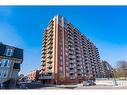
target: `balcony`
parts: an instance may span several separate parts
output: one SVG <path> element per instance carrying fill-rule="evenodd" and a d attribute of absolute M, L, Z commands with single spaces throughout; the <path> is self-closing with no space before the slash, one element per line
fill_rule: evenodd
<path fill-rule="evenodd" d="M 47 64 L 47 68 L 50 69 L 52 69 L 52 65 L 51 64 Z"/>
<path fill-rule="evenodd" d="M 46 62 L 46 59 L 42 59 L 42 62 Z"/>
<path fill-rule="evenodd" d="M 43 68 L 42 67 L 42 71 L 45 71 L 47 69 Z"/>
<path fill-rule="evenodd" d="M 73 55 L 75 53 L 72 51 L 67 52 L 70 54 L 68 55 Z"/>
<path fill-rule="evenodd" d="M 46 51 L 46 50 L 45 46 L 42 50 L 42 51 Z"/>
<path fill-rule="evenodd" d="M 52 67 L 52 64 L 46 64 L 47 67 Z"/>
<path fill-rule="evenodd" d="M 78 74 L 78 79 L 82 79 L 82 74 Z"/>
<path fill-rule="evenodd" d="M 43 44 L 43 47 L 46 47 L 46 44 Z"/>
<path fill-rule="evenodd" d="M 71 47 L 70 48 L 69 46 L 69 50 L 72 51 L 75 49 Z"/>
<path fill-rule="evenodd" d="M 46 44 L 48 42 L 45 40 L 44 39 L 43 44 Z"/>
<path fill-rule="evenodd" d="M 68 40 L 68 43 L 73 44 L 74 42 L 72 40 Z"/>
<path fill-rule="evenodd" d="M 53 40 L 53 34 L 48 36 L 48 40 L 47 41 Z"/>
<path fill-rule="evenodd" d="M 80 71 L 78 71 L 78 74 L 82 74 L 82 72 Z"/>
<path fill-rule="evenodd" d="M 47 65 L 45 64 L 44 62 L 42 65 L 43 67 Z"/>
<path fill-rule="evenodd" d="M 54 56 L 51 54 L 47 54 L 47 58 L 52 58 Z"/>
<path fill-rule="evenodd" d="M 47 36 L 47 30 L 44 34 L 44 38 L 48 37 Z"/>
<path fill-rule="evenodd" d="M 52 62 L 52 59 L 47 59 L 48 64 L 49 63 Z"/>
<path fill-rule="evenodd" d="M 46 55 L 43 55 L 42 58 L 46 58 Z"/>
<path fill-rule="evenodd" d="M 48 40 L 46 45 L 53 44 L 53 41 L 52 40 Z"/>
<path fill-rule="evenodd" d="M 43 51 L 42 54 L 45 55 L 46 53 L 46 51 Z"/>
<path fill-rule="evenodd" d="M 52 37 L 53 39 L 53 33 L 51 31 L 48 35 L 48 39 L 49 41 Z"/>
<path fill-rule="evenodd" d="M 50 44 L 46 47 L 49 49 L 49 48 L 53 48 L 53 46 L 54 45 Z"/>
<path fill-rule="evenodd" d="M 70 65 L 70 68 L 74 68 L 75 66 L 74 65 Z"/>
<path fill-rule="evenodd" d="M 68 46 L 72 47 L 73 45 L 74 44 L 68 43 Z"/>
<path fill-rule="evenodd" d="M 70 73 L 74 74 L 76 72 L 74 70 L 70 70 Z"/>
<path fill-rule="evenodd" d="M 51 40 L 47 42 L 47 45 L 49 45 L 53 44 L 53 41 Z"/>
<path fill-rule="evenodd" d="M 48 53 L 52 53 L 53 51 L 50 49 L 47 50 Z"/>

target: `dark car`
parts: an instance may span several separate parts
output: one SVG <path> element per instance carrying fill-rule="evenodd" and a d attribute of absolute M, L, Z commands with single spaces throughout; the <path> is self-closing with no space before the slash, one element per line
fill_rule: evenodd
<path fill-rule="evenodd" d="M 94 80 L 88 80 L 83 82 L 83 86 L 89 86 L 96 85 Z"/>

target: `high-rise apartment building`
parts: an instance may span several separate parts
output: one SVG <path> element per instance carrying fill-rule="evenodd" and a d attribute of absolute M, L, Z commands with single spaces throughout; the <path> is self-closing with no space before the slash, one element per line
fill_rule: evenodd
<path fill-rule="evenodd" d="M 18 73 L 20 70 L 20 65 L 23 61 L 23 50 L 12 46 L 7 45 L 0 43 L 0 88 L 4 89 L 15 88 L 17 79 L 18 79 Z"/>
<path fill-rule="evenodd" d="M 57 15 L 51 20 L 48 26 L 44 31 L 43 38 L 42 59 L 41 61 L 42 63 L 41 67 L 40 78 L 43 84 L 44 83 L 63 84 L 79 83 L 83 81 L 84 80 L 92 78 L 92 79 L 101 77 L 102 73 L 101 72 L 101 68 L 99 54 L 98 50 L 94 44 L 85 36 L 74 26 L 62 16 Z"/>

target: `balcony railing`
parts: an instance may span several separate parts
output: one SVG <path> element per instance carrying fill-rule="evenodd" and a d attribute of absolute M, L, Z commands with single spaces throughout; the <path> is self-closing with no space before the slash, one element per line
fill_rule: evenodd
<path fill-rule="evenodd" d="M 47 54 L 48 59 L 49 58 L 52 58 L 54 56 L 51 54 Z"/>
<path fill-rule="evenodd" d="M 52 53 L 53 51 L 50 49 L 47 50 L 48 53 Z"/>
<path fill-rule="evenodd" d="M 70 65 L 70 68 L 74 68 L 75 66 L 74 65 Z"/>
<path fill-rule="evenodd" d="M 43 59 L 42 62 L 45 62 L 46 60 L 47 59 Z"/>
<path fill-rule="evenodd" d="M 70 73 L 75 73 L 75 71 L 74 70 L 70 70 Z"/>
<path fill-rule="evenodd" d="M 47 62 L 52 62 L 52 59 L 47 59 Z"/>

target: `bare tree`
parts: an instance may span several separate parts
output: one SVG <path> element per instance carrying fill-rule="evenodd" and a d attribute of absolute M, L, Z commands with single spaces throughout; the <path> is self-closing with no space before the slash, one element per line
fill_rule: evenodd
<path fill-rule="evenodd" d="M 127 77 L 127 61 L 126 61 L 122 60 L 124 61 L 119 61 L 117 62 L 116 75 L 118 77 Z"/>

